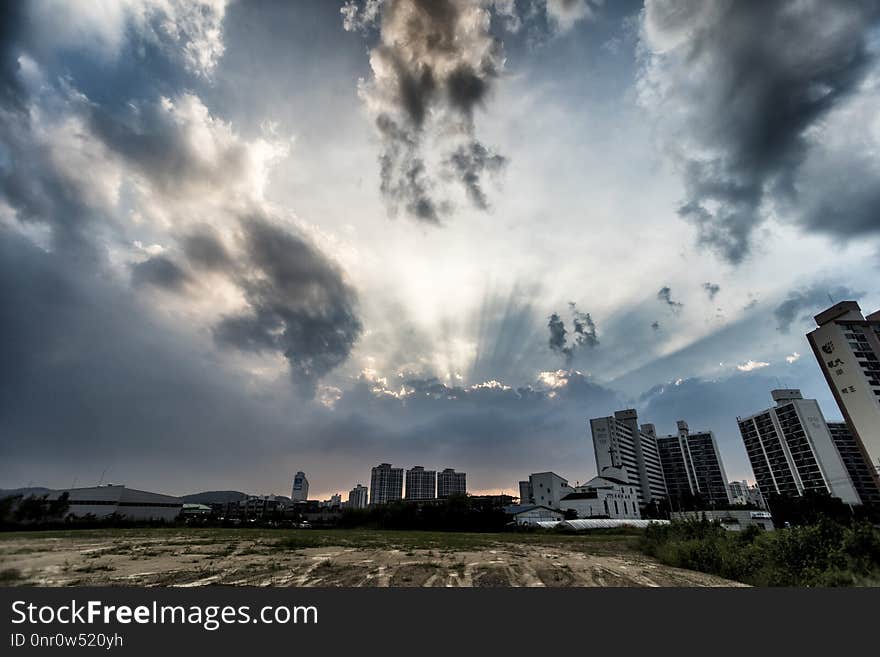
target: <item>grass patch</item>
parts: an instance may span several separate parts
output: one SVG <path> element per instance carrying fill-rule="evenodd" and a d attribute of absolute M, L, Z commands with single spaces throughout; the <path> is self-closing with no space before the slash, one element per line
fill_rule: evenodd
<path fill-rule="evenodd" d="M 814 524 L 767 532 L 754 527 L 740 532 L 730 532 L 706 519 L 649 526 L 639 544 L 642 551 L 668 565 L 706 572 L 756 586 L 880 586 L 880 532 L 867 522 L 847 525 L 824 519 Z"/>

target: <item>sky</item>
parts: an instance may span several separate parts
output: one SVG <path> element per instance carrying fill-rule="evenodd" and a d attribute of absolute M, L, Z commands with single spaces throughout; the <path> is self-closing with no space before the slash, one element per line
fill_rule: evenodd
<path fill-rule="evenodd" d="M 294 472 L 305 470 L 316 499 L 369 482 L 370 468 L 379 463 L 465 470 L 470 491 L 514 491 L 528 473 L 552 470 L 576 483 L 596 474 L 587 420 L 630 407 L 665 436 L 679 419 L 715 433 L 729 479 L 753 479 L 735 420 L 771 406 L 770 389 L 795 386 L 819 402 L 828 420 L 841 418 L 804 336 L 830 302 L 855 299 L 867 313 L 880 308 L 880 2 L 870 0 L 749 2 L 550 0 L 303 0 L 296 2 L 227 0 L 37 0 L 2 2 L 0 22 L 0 487 L 92 485 L 101 481 L 172 494 L 231 489 L 288 495 Z"/>

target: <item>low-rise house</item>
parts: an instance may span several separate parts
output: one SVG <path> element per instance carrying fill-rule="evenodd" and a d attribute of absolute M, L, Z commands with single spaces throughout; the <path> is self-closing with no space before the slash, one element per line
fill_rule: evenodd
<path fill-rule="evenodd" d="M 185 518 L 196 517 L 207 517 L 212 515 L 212 507 L 204 504 L 192 503 L 184 503 L 181 512 L 181 516 Z"/>

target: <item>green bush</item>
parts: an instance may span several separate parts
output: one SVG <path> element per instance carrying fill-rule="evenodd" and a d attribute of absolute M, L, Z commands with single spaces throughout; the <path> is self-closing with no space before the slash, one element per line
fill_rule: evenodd
<path fill-rule="evenodd" d="M 741 532 L 730 532 L 704 518 L 665 525 L 652 525 L 647 528 L 640 543 L 641 550 L 668 565 L 706 572 L 758 586 L 872 586 L 880 582 L 880 532 L 868 522 L 845 524 L 822 517 L 813 524 L 768 532 L 752 526 Z"/>

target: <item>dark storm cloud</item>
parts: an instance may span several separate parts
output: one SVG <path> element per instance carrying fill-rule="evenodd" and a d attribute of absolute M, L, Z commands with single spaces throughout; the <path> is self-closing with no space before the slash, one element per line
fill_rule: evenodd
<path fill-rule="evenodd" d="M 25 6 L 23 2 L 11 1 L 0 3 L 0 105 L 7 109 L 21 111 L 24 107 L 22 100 L 24 93 L 23 85 L 19 77 L 19 46 L 18 42 L 26 28 L 24 20 L 25 16 Z"/>
<path fill-rule="evenodd" d="M 765 218 L 769 204 L 788 205 L 795 220 L 800 216 L 794 177 L 810 151 L 809 130 L 820 127 L 831 111 L 856 92 L 875 61 L 867 41 L 880 16 L 880 4 L 875 0 L 837 2 L 807 1 L 701 3 L 690 0 L 649 0 L 644 13 L 643 35 L 650 51 L 642 78 L 643 102 L 654 110 L 683 118 L 670 135 L 681 146 L 676 153 L 685 182 L 686 198 L 678 213 L 697 227 L 699 240 L 733 263 L 741 262 L 749 253 L 753 231 Z M 855 194 L 846 201 L 830 201 L 840 209 L 858 206 L 854 219 L 847 218 L 838 226 L 835 215 L 811 214 L 805 223 L 812 228 L 817 221 L 825 232 L 877 232 L 876 215 L 861 204 L 870 199 Z M 877 186 L 877 177 L 862 169 L 856 177 Z M 875 220 L 863 221 L 858 218 L 867 211 Z M 847 195 L 845 188 L 833 196 Z"/>
<path fill-rule="evenodd" d="M 51 226 L 53 247 L 60 249 L 88 250 L 88 242 L 83 233 L 83 226 L 88 220 L 88 215 L 80 193 L 63 182 L 56 173 L 55 166 L 46 147 L 35 139 L 28 110 L 29 92 L 21 76 L 20 57 L 26 53 L 30 32 L 26 2 L 5 2 L 0 4 L 0 148 L 0 194 L 15 211 L 19 220 L 26 223 L 39 223 Z"/>
<path fill-rule="evenodd" d="M 375 20 L 380 21 L 379 42 L 370 52 L 373 79 L 361 89 L 364 100 L 375 121 L 382 143 L 380 161 L 380 189 L 394 212 L 399 207 L 416 220 L 434 223 L 452 207 L 440 185 L 441 180 L 450 177 L 458 181 L 476 208 L 485 210 L 488 206 L 482 186 L 482 177 L 501 168 L 505 160 L 481 143 L 475 136 L 474 111 L 485 102 L 504 65 L 503 45 L 489 33 L 493 4 L 466 0 L 388 0 L 380 5 L 368 4 L 359 12 L 354 3 L 347 3 L 342 12 L 345 30 L 362 29 Z M 433 171 L 429 153 L 435 147 L 445 154 Z"/>
<path fill-rule="evenodd" d="M 673 300 L 670 286 L 664 286 L 657 292 L 657 299 L 665 303 L 674 314 L 677 314 L 683 307 L 683 303 Z"/>
<path fill-rule="evenodd" d="M 392 199 L 395 204 L 402 204 L 407 214 L 421 221 L 429 223 L 439 223 L 440 209 L 431 194 L 433 184 L 427 175 L 425 163 L 420 153 L 420 142 L 386 114 L 382 114 L 376 118 L 376 126 L 382 136 L 385 147 L 379 158 L 380 168 L 380 190 L 386 198 Z"/>
<path fill-rule="evenodd" d="M 90 212 L 82 196 L 82 191 L 66 183 L 58 173 L 46 146 L 35 141 L 27 114 L 2 111 L 0 115 L 5 119 L 0 126 L 0 140 L 6 149 L 5 158 L 0 159 L 0 194 L 15 211 L 18 219 L 25 224 L 40 224 L 48 226 L 51 230 L 52 247 L 59 249 L 86 252 L 92 249 L 91 240 L 85 229 L 99 213 Z"/>
<path fill-rule="evenodd" d="M 719 285 L 710 282 L 706 282 L 701 285 L 706 292 L 710 300 L 710 301 L 715 299 L 715 297 L 721 289 Z"/>
<path fill-rule="evenodd" d="M 452 106 L 468 118 L 472 118 L 474 108 L 482 103 L 489 91 L 489 83 L 485 77 L 489 76 L 496 77 L 499 72 L 492 70 L 484 70 L 479 73 L 467 64 L 460 64 L 448 77 L 446 83 L 449 101 Z"/>
<path fill-rule="evenodd" d="M 567 332 L 564 325 L 564 322 L 557 313 L 553 313 L 549 318 L 548 322 L 548 326 L 550 334 L 548 341 L 548 345 L 551 350 L 557 353 L 561 353 L 570 356 L 565 350 L 567 341 Z"/>
<path fill-rule="evenodd" d="M 599 345 L 596 325 L 590 314 L 579 311 L 574 302 L 570 302 L 569 306 L 572 317 L 572 325 L 571 338 L 569 342 L 569 333 L 565 327 L 565 323 L 558 313 L 554 313 L 549 317 L 548 326 L 550 333 L 548 345 L 552 351 L 563 356 L 567 367 L 571 367 L 574 356 L 577 350 L 583 347 L 593 348 Z"/>
<path fill-rule="evenodd" d="M 91 258 L 91 266 L 106 266 L 106 246 L 130 248 L 129 228 L 119 218 L 114 196 L 138 188 L 134 202 L 165 213 L 174 224 L 184 223 L 166 203 L 183 201 L 195 204 L 204 195 L 220 208 L 206 208 L 204 220 L 224 222 L 227 214 L 238 215 L 241 200 L 260 206 L 248 184 L 259 165 L 250 144 L 212 114 L 196 94 L 155 87 L 172 86 L 179 78 L 164 75 L 164 68 L 181 57 L 169 51 L 158 55 L 146 47 L 136 91 L 132 99 L 106 98 L 106 90 L 89 99 L 74 86 L 75 80 L 60 76 L 48 51 L 38 51 L 47 81 L 31 99 L 22 85 L 22 102 L 35 104 L 35 112 L 17 112 L 18 106 L 4 101 L 0 135 L 5 150 L 0 160 L 0 192 L 19 220 L 50 226 L 53 249 Z M 223 321 L 217 328 L 218 342 L 248 349 L 276 349 L 287 359 L 296 386 L 310 393 L 321 376 L 346 359 L 361 329 L 355 309 L 356 295 L 337 269 L 315 246 L 257 217 L 242 223 L 243 239 L 239 251 L 230 252 L 212 229 L 204 225 L 194 230 L 174 226 L 165 239 L 179 242 L 186 261 L 162 255 L 129 266 L 131 281 L 136 288 L 154 287 L 185 294 L 199 285 L 198 275 L 208 271 L 224 274 L 242 289 L 250 311 Z M 56 150 L 51 130 L 69 120 L 76 133 L 75 146 Z M 67 161 L 72 156 L 97 157 L 107 169 L 96 170 L 88 184 L 78 177 L 79 160 Z M 179 29 L 199 31 L 198 21 L 211 13 L 181 18 L 193 5 L 169 6 L 173 16 L 190 22 Z M 114 62 L 91 62 L 91 77 L 116 74 Z M 121 187 L 98 198 L 92 191 L 117 175 Z M 82 75 L 90 61 L 86 53 L 75 60 L 77 73 Z M 167 16 L 161 26 L 149 24 L 164 34 L 174 27 Z M 1 53 L 5 60 L 19 55 L 4 42 Z M 165 230 L 146 221 L 140 230 Z M 151 81 L 147 69 L 162 79 Z M 223 207 L 227 193 L 234 201 Z M 138 38 L 132 25 L 130 39 Z M 206 53 L 187 50 L 187 55 Z"/>
<path fill-rule="evenodd" d="M 569 305 L 572 313 L 573 332 L 576 346 L 583 346 L 594 347 L 599 345 L 596 326 L 590 314 L 578 311 L 575 303 L 571 302 Z"/>
<path fill-rule="evenodd" d="M 880 163 L 870 154 L 873 149 L 865 145 L 861 135 L 855 136 L 854 143 L 843 145 L 838 153 L 826 158 L 815 158 L 815 163 L 809 160 L 806 166 L 808 171 L 801 175 L 797 202 L 800 210 L 800 223 L 810 230 L 828 235 L 839 240 L 847 240 L 860 236 L 880 233 Z M 879 95 L 871 107 L 875 107 L 880 100 Z"/>
<path fill-rule="evenodd" d="M 232 268 L 233 263 L 232 258 L 216 233 L 210 226 L 204 226 L 196 231 L 184 237 L 182 241 L 182 246 L 187 257 L 192 265 L 210 270 L 219 270 Z"/>
<path fill-rule="evenodd" d="M 308 242 L 261 217 L 251 217 L 242 222 L 244 238 L 245 273 L 238 276 L 237 281 L 245 294 L 249 308 L 246 313 L 226 317 L 215 327 L 214 334 L 218 343 L 240 349 L 259 352 L 269 350 L 280 352 L 288 361 L 294 385 L 305 395 L 312 396 L 319 379 L 347 359 L 363 328 L 356 310 L 357 298 L 356 291 L 345 282 L 339 268 Z"/>
<path fill-rule="evenodd" d="M 617 394 L 579 373 L 555 372 L 552 385 L 540 382 L 514 388 L 492 383 L 473 386 L 450 385 L 433 378 L 406 376 L 380 391 L 364 380 L 344 388 L 334 411 L 303 405 L 277 390 L 261 390 L 256 396 L 241 393 L 252 385 L 211 358 L 202 359 L 187 337 L 154 320 L 127 290 L 101 271 L 37 248 L 19 236 L 0 234 L 0 429 L 10 456 L 0 462 L 0 480 L 9 486 L 34 482 L 55 486 L 95 482 L 105 467 L 115 481 L 174 494 L 214 488 L 242 488 L 250 492 L 284 491 L 291 471 L 304 466 L 317 486 L 331 490 L 344 488 L 369 476 L 369 466 L 387 459 L 395 463 L 426 462 L 466 470 L 472 487 L 514 487 L 520 477 L 536 470 L 554 470 L 583 481 L 595 472 L 591 447 L 584 434 L 584 419 L 608 415 L 627 404 Z M 273 271 L 287 266 L 266 253 L 255 257 L 276 279 L 299 278 L 299 274 Z M 268 336 L 262 327 L 254 334 L 257 341 Z M 399 399 L 387 392 L 405 392 Z M 193 471 L 194 458 L 203 466 Z"/>
<path fill-rule="evenodd" d="M 91 128 L 107 147 L 118 154 L 149 179 L 157 191 L 170 196 L 181 197 L 195 192 L 235 184 L 248 168 L 248 152 L 246 143 L 232 140 L 221 147 L 216 147 L 211 158 L 198 151 L 191 132 L 201 119 L 200 112 L 206 111 L 199 98 L 191 94 L 185 93 L 172 100 L 160 99 L 136 103 L 119 108 L 91 105 L 88 114 Z"/>
<path fill-rule="evenodd" d="M 806 322 L 815 315 L 838 302 L 845 300 L 858 300 L 864 293 L 856 292 L 845 286 L 815 284 L 803 290 L 793 290 L 789 293 L 787 298 L 774 309 L 774 315 L 777 321 L 777 328 L 780 332 L 788 333 L 793 324 Z"/>
<path fill-rule="evenodd" d="M 493 173 L 502 169 L 507 162 L 506 158 L 490 151 L 478 142 L 474 141 L 469 144 L 461 146 L 450 156 L 449 162 L 464 186 L 473 204 L 480 209 L 488 209 L 488 203 L 481 185 L 481 177 L 484 172 Z"/>
<path fill-rule="evenodd" d="M 69 485 L 73 475 L 92 475 L 96 481 L 102 468 L 113 465 L 117 475 L 168 483 L 163 473 L 174 470 L 178 459 L 162 460 L 162 454 L 175 454 L 186 463 L 197 457 L 210 468 L 223 469 L 247 456 L 256 445 L 290 435 L 273 427 L 278 419 L 241 393 L 245 385 L 234 371 L 222 368 L 210 359 L 201 360 L 186 336 L 155 320 L 124 284 L 114 283 L 115 277 L 98 262 L 39 249 L 19 235 L 0 228 L 0 432 L 3 436 L 2 476 L 6 482 L 56 476 L 55 485 Z"/>
<path fill-rule="evenodd" d="M 165 256 L 155 256 L 145 261 L 131 265 L 131 273 L 132 283 L 136 286 L 150 285 L 170 290 L 180 290 L 187 282 L 189 278 L 185 271 L 177 264 Z"/>

